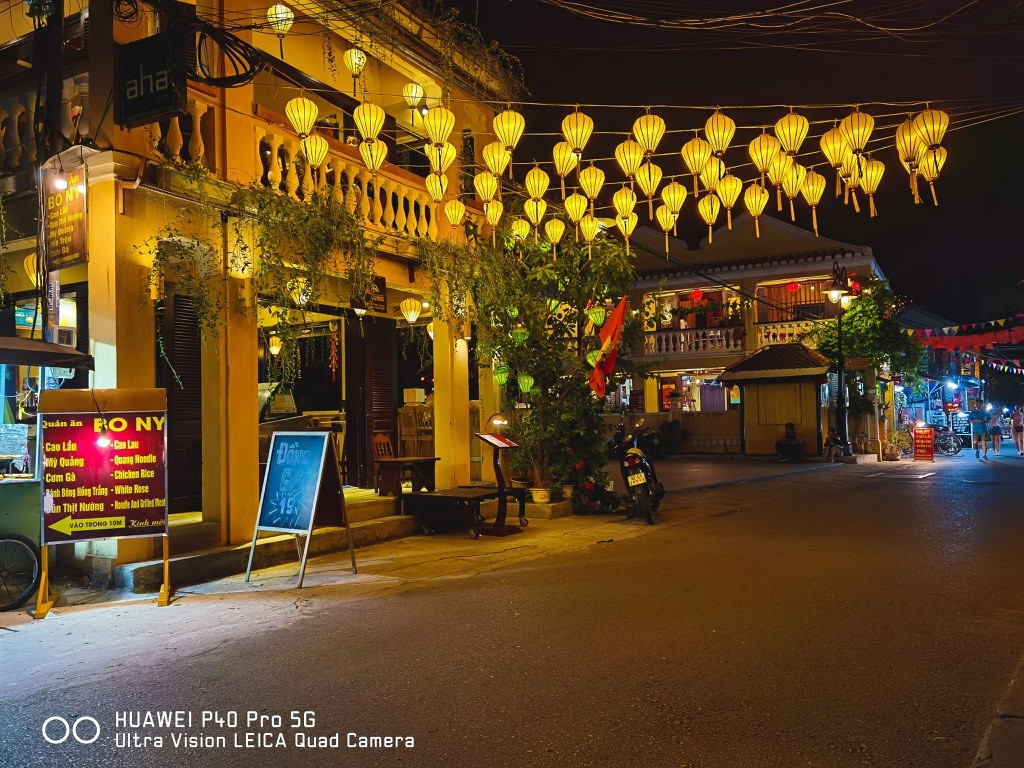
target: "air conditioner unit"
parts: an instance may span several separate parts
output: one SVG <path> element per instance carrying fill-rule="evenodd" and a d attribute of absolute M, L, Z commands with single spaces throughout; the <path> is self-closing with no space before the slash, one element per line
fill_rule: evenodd
<path fill-rule="evenodd" d="M 77 348 L 77 331 L 74 327 L 59 326 L 54 329 L 53 336 L 55 343 L 73 348 Z M 48 375 L 54 378 L 67 379 L 72 379 L 75 375 L 75 370 L 70 368 L 65 368 L 55 367 L 48 369 Z"/>

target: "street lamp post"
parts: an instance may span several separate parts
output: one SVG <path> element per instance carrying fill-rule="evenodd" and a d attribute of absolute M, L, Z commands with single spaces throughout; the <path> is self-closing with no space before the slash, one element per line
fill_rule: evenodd
<path fill-rule="evenodd" d="M 829 300 L 840 305 L 837 317 L 837 368 L 836 429 L 843 456 L 852 456 L 853 452 L 849 438 L 848 415 L 848 396 L 846 383 L 845 366 L 846 362 L 843 347 L 842 319 L 853 298 L 849 285 L 846 269 L 835 262 L 833 266 L 833 280 L 828 292 Z"/>

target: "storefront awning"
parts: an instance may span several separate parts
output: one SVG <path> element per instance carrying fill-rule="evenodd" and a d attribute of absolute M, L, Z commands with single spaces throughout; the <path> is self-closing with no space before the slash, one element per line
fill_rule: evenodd
<path fill-rule="evenodd" d="M 53 343 L 19 337 L 0 337 L 0 364 L 92 369 L 94 368 L 93 358 L 70 347 Z"/>

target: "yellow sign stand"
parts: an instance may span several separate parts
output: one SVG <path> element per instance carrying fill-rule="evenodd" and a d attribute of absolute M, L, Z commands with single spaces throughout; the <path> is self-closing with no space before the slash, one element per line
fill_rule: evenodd
<path fill-rule="evenodd" d="M 45 544 L 40 547 L 41 558 L 40 561 L 41 577 L 37 595 L 37 602 L 34 617 L 36 619 L 40 619 L 45 617 L 54 604 L 54 601 L 50 599 L 49 588 L 49 570 L 48 557 L 49 547 Z"/>
<path fill-rule="evenodd" d="M 170 604 L 171 593 L 170 586 L 169 542 L 169 537 L 164 537 L 162 549 L 163 551 L 163 583 L 160 590 L 157 601 L 158 606 L 166 606 Z"/>

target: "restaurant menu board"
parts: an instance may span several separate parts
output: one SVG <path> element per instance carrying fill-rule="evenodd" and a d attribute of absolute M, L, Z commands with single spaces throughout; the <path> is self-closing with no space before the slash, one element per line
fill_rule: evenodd
<path fill-rule="evenodd" d="M 299 533 L 307 533 L 311 530 L 318 497 L 326 452 L 328 447 L 329 432 L 303 433 L 275 432 L 272 438 L 257 521 L 257 530 Z"/>
<path fill-rule="evenodd" d="M 20 459 L 28 455 L 28 424 L 0 424 L 0 459 Z"/>
<path fill-rule="evenodd" d="M 43 525 L 43 543 L 47 544 L 108 538 L 164 535 L 167 531 L 165 412 L 115 412 L 97 413 L 41 413 L 40 428 Z"/>
<path fill-rule="evenodd" d="M 930 428 L 925 427 L 913 429 L 914 453 L 914 461 L 934 461 L 934 430 Z"/>

